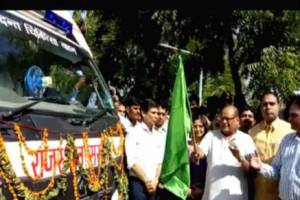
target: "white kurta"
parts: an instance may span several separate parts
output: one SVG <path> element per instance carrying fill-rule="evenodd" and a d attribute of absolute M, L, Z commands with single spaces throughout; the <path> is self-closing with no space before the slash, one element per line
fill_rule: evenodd
<path fill-rule="evenodd" d="M 248 193 L 247 178 L 245 173 L 242 168 L 240 163 L 233 155 L 230 150 L 228 141 L 219 130 L 215 130 L 207 133 L 201 142 L 199 146 L 204 152 L 207 157 L 207 167 L 205 189 L 204 194 L 202 199 L 207 200 L 248 200 Z M 236 133 L 232 135 L 230 139 L 235 139 L 235 142 L 240 151 L 242 157 L 244 156 L 255 153 L 255 147 L 254 143 L 252 139 L 249 135 L 244 133 L 238 130 Z"/>

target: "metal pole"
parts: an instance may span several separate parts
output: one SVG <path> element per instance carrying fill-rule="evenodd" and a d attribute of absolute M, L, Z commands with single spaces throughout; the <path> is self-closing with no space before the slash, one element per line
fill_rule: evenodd
<path fill-rule="evenodd" d="M 201 55 L 193 53 L 187 50 L 178 48 L 165 43 L 159 43 L 159 46 L 171 49 L 177 51 L 179 51 L 183 53 L 192 55 L 197 56 L 201 57 L 199 56 Z"/>
<path fill-rule="evenodd" d="M 199 84 L 199 106 L 203 105 L 202 104 L 202 100 L 203 86 L 203 69 L 204 68 L 200 67 L 200 71 Z"/>
<path fill-rule="evenodd" d="M 188 54 L 199 57 L 202 57 L 199 54 L 193 53 L 189 51 L 184 49 L 180 49 L 178 48 L 165 43 L 159 43 L 159 46 L 171 49 L 177 51 L 179 51 L 183 53 Z M 200 67 L 200 71 L 199 84 L 199 95 L 198 93 L 199 99 L 199 106 L 201 106 L 202 102 L 203 85 L 203 69 L 204 68 Z"/>

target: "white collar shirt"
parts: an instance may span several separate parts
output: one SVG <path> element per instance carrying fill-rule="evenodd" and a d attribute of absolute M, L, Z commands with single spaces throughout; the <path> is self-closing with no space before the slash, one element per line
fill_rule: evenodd
<path fill-rule="evenodd" d="M 163 161 L 165 149 L 166 144 L 167 132 L 168 122 L 166 121 L 161 127 L 157 129 L 157 131 L 161 139 L 160 138 L 161 144 L 161 154 L 160 152 L 161 157 L 161 161 Z"/>
<path fill-rule="evenodd" d="M 149 179 L 154 179 L 156 174 L 157 166 L 162 163 L 160 154 L 162 153 L 161 150 L 162 147 L 161 138 L 158 132 L 153 128 L 151 131 L 145 123 L 141 122 L 132 129 L 131 130 L 130 134 L 127 134 L 125 140 L 125 150 L 127 158 L 128 169 L 131 176 L 137 176 L 130 170 L 134 164 L 139 164 L 139 165 Z"/>
<path fill-rule="evenodd" d="M 119 116 L 121 124 L 124 126 L 126 133 L 130 133 L 133 128 L 138 124 L 141 122 L 136 122 L 134 125 L 127 117 L 121 116 Z"/>

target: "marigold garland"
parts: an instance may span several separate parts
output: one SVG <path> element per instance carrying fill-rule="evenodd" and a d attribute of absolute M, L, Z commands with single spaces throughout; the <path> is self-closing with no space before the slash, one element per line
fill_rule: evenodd
<path fill-rule="evenodd" d="M 99 179 L 100 171 L 101 171 L 98 167 L 98 174 L 96 174 L 93 164 L 92 164 L 90 152 L 88 142 L 88 132 L 83 132 L 82 135 L 84 147 L 84 154 L 85 160 L 87 163 L 88 164 L 87 175 L 88 186 L 91 191 L 95 192 L 100 190 L 101 186 L 101 184 Z M 98 161 L 101 162 L 101 152 L 98 157 Z M 98 165 L 99 167 L 99 164 Z"/>
<path fill-rule="evenodd" d="M 42 134 L 42 141 L 39 147 L 35 150 L 34 150 L 27 146 L 26 140 L 21 131 L 21 130 L 20 126 L 15 123 L 14 126 L 14 131 L 18 139 L 19 143 L 20 143 L 24 146 L 27 153 L 32 156 L 37 154 L 39 150 L 43 147 L 46 149 L 47 146 L 48 148 L 48 130 L 45 128 Z"/>
<path fill-rule="evenodd" d="M 124 200 L 128 199 L 128 181 L 126 173 L 124 169 L 124 142 L 125 144 L 124 127 L 120 124 L 122 123 L 118 123 L 113 127 L 103 131 L 100 135 L 102 148 L 100 156 L 101 159 L 98 159 L 98 174 L 97 176 L 100 180 L 101 189 L 104 191 L 104 199 L 109 199 L 109 185 L 108 187 L 109 169 L 111 168 L 113 169 L 114 179 L 117 184 L 118 195 L 120 200 Z M 86 181 L 89 186 L 93 182 L 88 178 L 89 170 L 82 167 L 80 167 L 81 174 L 83 174 L 83 177 Z M 120 136 L 120 142 L 119 147 L 116 148 L 112 140 L 112 136 Z M 88 133 L 83 136 L 83 142 L 87 141 L 88 137 Z M 86 160 L 90 160 L 89 152 L 85 151 L 87 155 L 85 157 Z M 96 188 L 87 187 L 92 191 L 97 192 Z M 119 157 L 119 162 L 116 161 L 115 157 Z M 89 167 L 89 169 L 93 169 L 93 167 Z M 103 172 L 99 175 L 99 174 L 100 172 Z"/>
<path fill-rule="evenodd" d="M 46 153 L 42 152 L 42 155 L 43 153 L 42 160 L 41 169 L 38 175 L 36 176 L 32 176 L 30 175 L 28 170 L 26 166 L 26 163 L 24 159 L 24 155 L 22 150 L 22 146 L 23 146 L 19 141 L 19 146 L 21 162 L 23 171 L 27 177 L 34 181 L 35 182 L 41 179 L 43 175 L 43 173 L 46 167 L 47 158 L 48 154 L 48 144 L 46 144 L 45 149 L 44 148 L 45 152 Z M 54 179 L 56 175 L 56 168 L 58 165 L 59 164 L 55 155 L 54 164 L 54 169 L 52 174 L 52 178 L 50 179 Z M 62 147 L 63 142 L 63 138 L 61 136 L 59 143 L 59 148 L 57 149 L 61 149 Z"/>
<path fill-rule="evenodd" d="M 101 197 L 105 200 L 108 200 L 110 196 L 109 195 L 109 184 L 108 186 L 109 180 L 109 170 L 111 166 L 112 168 L 111 155 L 111 151 L 110 153 L 111 146 L 109 138 L 111 136 L 108 131 L 103 131 L 101 134 L 102 151 L 102 159 L 100 163 L 99 163 L 101 167 L 101 173 L 100 177 L 103 193 L 103 197 Z"/>
<path fill-rule="evenodd" d="M 118 135 L 120 138 L 120 142 L 118 152 L 115 151 L 115 147 L 113 142 L 110 142 L 111 148 L 112 148 L 111 152 L 114 152 L 115 156 L 120 157 L 119 165 L 115 158 L 114 160 L 111 153 L 108 155 L 110 156 L 109 161 L 110 159 L 114 170 L 114 178 L 117 183 L 118 192 L 118 196 L 119 200 L 129 199 L 128 198 L 128 180 L 127 175 L 124 169 L 124 161 L 125 141 L 125 137 L 124 133 L 125 133 L 123 125 L 121 123 L 117 123 L 116 126 L 116 130 L 118 131 Z M 110 129 L 112 131 L 109 135 L 113 135 L 113 131 L 114 130 Z"/>
<path fill-rule="evenodd" d="M 123 166 L 123 161 L 124 155 L 123 157 L 125 145 L 125 138 L 123 134 L 121 135 L 120 136 L 120 140 L 118 150 L 116 150 L 116 148 L 113 141 L 112 143 L 111 141 L 111 150 L 113 153 L 115 157 L 120 157 L 121 160 L 119 164 L 115 163 L 118 170 L 121 171 L 124 165 Z M 114 160 L 113 158 L 112 160 Z"/>
<path fill-rule="evenodd" d="M 14 127 L 15 133 L 18 139 L 20 155 L 23 172 L 25 173 L 25 175 L 35 182 L 41 179 L 43 175 L 43 172 L 46 166 L 46 162 L 48 153 L 49 146 L 48 145 L 48 130 L 46 129 L 44 129 L 42 136 L 42 141 L 39 147 L 35 150 L 32 149 L 28 147 L 25 137 L 24 137 L 20 127 L 15 122 Z M 41 149 L 42 151 L 42 147 L 45 152 L 44 156 L 41 157 L 43 158 L 42 161 L 41 168 L 37 176 L 31 176 L 28 171 L 26 167 L 26 163 L 25 163 L 23 151 L 23 147 L 24 147 L 27 153 L 31 156 L 36 156 Z"/>
<path fill-rule="evenodd" d="M 54 198 L 62 191 L 66 191 L 68 186 L 67 176 L 70 172 L 73 178 L 72 183 L 75 200 L 79 199 L 76 170 L 79 166 L 79 175 L 86 180 L 90 190 L 96 192 L 103 188 L 104 194 L 104 199 L 109 199 L 109 169 L 113 167 L 114 179 L 116 182 L 120 200 L 128 200 L 128 182 L 124 167 L 124 127 L 118 122 L 113 128 L 109 128 L 100 133 L 100 137 L 102 148 L 98 155 L 98 170 L 97 175 L 92 164 L 88 144 L 88 134 L 83 134 L 83 138 L 85 153 L 85 158 L 88 164 L 88 168 L 85 170 L 79 162 L 78 155 L 74 140 L 76 140 L 70 135 L 67 136 L 67 143 L 64 150 L 63 170 L 61 175 L 55 179 L 55 173 L 49 182 L 46 188 L 40 191 L 33 191 L 26 187 L 14 171 L 9 159 L 2 136 L 0 134 L 0 161 L 0 176 L 8 186 L 8 188 L 14 200 L 20 197 L 29 200 L 46 200 Z M 44 129 L 42 137 L 42 144 L 36 149 L 29 148 L 19 126 L 16 123 L 14 127 L 19 142 L 19 146 L 25 149 L 29 155 L 36 155 L 39 150 L 48 148 L 48 134 L 47 129 Z M 120 144 L 118 148 L 115 147 L 111 137 L 113 136 L 120 136 Z M 26 175 L 34 180 L 38 180 L 41 176 L 32 177 L 23 169 Z M 19 155 L 25 164 L 23 152 Z M 115 157 L 120 157 L 120 162 L 116 161 Z M 55 160 L 55 170 L 58 163 Z M 62 139 L 59 143 L 62 144 Z M 45 169 L 43 166 L 41 170 Z"/>
<path fill-rule="evenodd" d="M 2 170 L 0 170 L 0 175 L 8 186 L 8 188 L 10 192 L 13 197 L 13 200 L 17 200 L 18 198 L 17 199 L 17 195 L 14 190 L 14 189 L 11 184 L 11 180 L 10 180 L 7 178 Z"/>
<path fill-rule="evenodd" d="M 24 196 L 26 200 L 27 199 L 40 199 L 40 198 L 44 199 L 48 199 L 49 198 L 45 198 L 46 194 L 50 192 L 54 187 L 55 183 L 55 179 L 51 179 L 46 187 L 40 191 L 33 191 L 26 186 L 23 182 L 21 182 L 20 178 L 16 176 L 15 172 L 12 170 L 12 166 L 10 162 L 7 158 L 8 158 L 5 147 L 3 138 L 4 137 L 0 136 L 0 148 L 1 152 L 0 157 L 0 159 L 2 154 L 2 165 L 0 171 L 1 169 L 1 175 L 4 179 L 7 184 L 13 186 L 13 190 L 9 185 L 9 189 L 14 198 L 16 191 L 19 195 L 20 196 Z M 12 180 L 12 182 L 9 181 Z"/>
<path fill-rule="evenodd" d="M 77 182 L 76 169 L 76 165 L 74 159 L 70 159 L 70 167 L 73 178 L 73 184 L 74 198 L 75 200 L 79 200 L 79 195 Z"/>

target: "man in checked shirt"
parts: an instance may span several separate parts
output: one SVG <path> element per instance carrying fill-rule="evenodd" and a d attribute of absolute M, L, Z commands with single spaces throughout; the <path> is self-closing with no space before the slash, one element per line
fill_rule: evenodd
<path fill-rule="evenodd" d="M 261 100 L 260 109 L 262 116 L 263 120 L 255 126 L 249 130 L 249 133 L 255 143 L 258 154 L 263 162 L 270 164 L 274 158 L 278 150 L 280 142 L 285 135 L 293 131 L 289 123 L 279 118 L 280 103 L 277 95 L 273 92 L 268 91 L 263 94 Z M 268 179 L 261 175 L 262 174 L 257 174 L 254 178 L 254 192 L 255 200 L 278 200 L 278 182 L 274 180 Z"/>
<path fill-rule="evenodd" d="M 250 161 L 250 166 L 259 171 L 259 173 L 266 177 L 274 179 L 279 181 L 279 198 L 282 200 L 300 200 L 300 95 L 294 98 L 289 110 L 289 120 L 292 126 L 295 131 L 284 136 L 280 144 L 279 149 L 275 157 L 270 165 L 262 162 L 258 156 L 252 157 Z"/>

